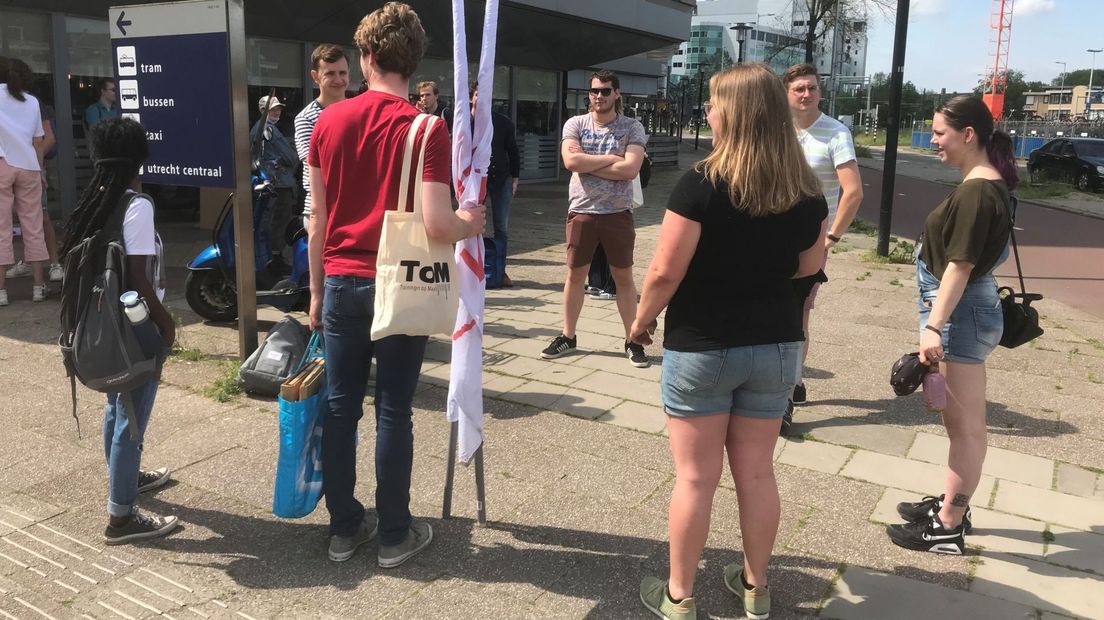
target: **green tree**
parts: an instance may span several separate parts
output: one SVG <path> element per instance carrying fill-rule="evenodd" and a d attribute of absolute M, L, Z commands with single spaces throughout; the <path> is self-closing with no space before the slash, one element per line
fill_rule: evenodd
<path fill-rule="evenodd" d="M 1088 85 L 1090 74 L 1090 68 L 1083 68 L 1065 73 L 1064 82 L 1061 74 L 1051 80 L 1051 86 L 1057 87 L 1063 84 L 1068 87 L 1078 85 Z M 1101 80 L 1101 71 L 1094 72 L 1094 81 L 1099 84 Z"/>

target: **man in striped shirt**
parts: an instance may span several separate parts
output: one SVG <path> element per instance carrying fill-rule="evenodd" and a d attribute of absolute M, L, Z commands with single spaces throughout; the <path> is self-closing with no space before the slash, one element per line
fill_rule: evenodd
<path fill-rule="evenodd" d="M 304 167 L 302 178 L 304 193 L 303 226 L 308 230 L 311 211 L 311 198 L 309 182 L 309 172 L 306 162 L 308 156 L 311 138 L 318 118 L 324 108 L 331 104 L 345 99 L 349 80 L 349 64 L 342 47 L 332 44 L 321 44 L 312 51 L 312 63 L 311 78 L 318 85 L 320 92 L 319 96 L 307 104 L 294 118 L 294 138 L 297 154 Z"/>
<path fill-rule="evenodd" d="M 797 64 L 784 71 L 783 78 L 796 131 L 808 162 L 818 177 L 828 205 L 827 232 L 824 242 L 826 255 L 847 231 L 862 201 L 863 190 L 851 131 L 840 122 L 819 111 L 820 91 L 816 67 L 809 64 Z M 820 283 L 828 281 L 823 269 L 819 274 L 795 281 L 795 287 L 803 301 L 803 325 L 805 336 L 805 356 L 807 356 L 810 342 L 809 319 Z M 783 431 L 792 419 L 793 405 L 805 403 L 807 398 L 804 382 L 800 382 L 795 387 L 791 404 L 783 420 Z"/>

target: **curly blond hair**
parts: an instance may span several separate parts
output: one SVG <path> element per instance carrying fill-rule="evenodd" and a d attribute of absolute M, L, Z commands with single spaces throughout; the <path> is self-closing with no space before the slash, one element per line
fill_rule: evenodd
<path fill-rule="evenodd" d="M 427 37 L 417 14 L 409 5 L 399 2 L 389 2 L 381 8 L 365 16 L 357 27 L 353 40 L 362 54 L 370 54 L 374 57 L 376 65 L 385 72 L 399 73 L 403 78 L 408 78 L 415 73 L 427 46 Z"/>

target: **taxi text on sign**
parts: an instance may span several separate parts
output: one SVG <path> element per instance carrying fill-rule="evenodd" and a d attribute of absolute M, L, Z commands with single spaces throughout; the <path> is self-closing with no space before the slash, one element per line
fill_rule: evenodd
<path fill-rule="evenodd" d="M 123 115 L 137 120 L 148 132 L 150 156 L 140 175 L 143 182 L 188 186 L 233 188 L 235 184 L 228 46 L 226 0 L 194 0 L 190 1 L 109 7 L 109 24 L 112 42 L 112 56 L 119 106 Z"/>

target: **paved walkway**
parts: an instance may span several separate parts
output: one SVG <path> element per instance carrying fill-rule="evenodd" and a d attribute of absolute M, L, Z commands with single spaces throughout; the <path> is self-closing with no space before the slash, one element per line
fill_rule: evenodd
<path fill-rule="evenodd" d="M 417 446 L 412 498 L 414 514 L 430 519 L 438 538 L 424 554 L 398 570 L 377 569 L 369 546 L 343 566 L 325 560 L 325 510 L 299 521 L 276 520 L 270 513 L 276 442 L 275 404 L 234 394 L 218 403 L 216 385 L 232 368 L 237 336 L 232 326 L 202 324 L 182 303 L 182 270 L 171 270 L 171 304 L 181 323 L 182 352 L 169 362 L 146 444 L 145 463 L 173 467 L 174 483 L 141 501 L 150 510 L 179 515 L 186 525 L 171 537 L 148 545 L 107 548 L 100 543 L 105 487 L 99 429 L 101 395 L 79 390 L 83 437 L 76 434 L 55 344 L 57 303 L 30 304 L 28 282 L 12 281 L 13 305 L 0 311 L 0 384 L 7 386 L 0 410 L 6 427 L 0 455 L 0 616 L 7 618 L 262 618 L 336 617 L 427 618 L 641 618 L 636 586 L 644 574 L 662 574 L 666 564 L 666 509 L 674 478 L 658 402 L 659 347 L 648 348 L 657 364 L 643 370 L 632 368 L 621 353 L 622 331 L 614 302 L 586 301 L 578 334 L 581 354 L 554 361 L 539 360 L 538 351 L 559 331 L 564 185 L 523 186 L 513 208 L 510 272 L 518 288 L 489 292 L 485 359 L 487 527 L 475 525 L 472 471 L 459 469 L 453 520 L 440 520 L 447 430 L 443 415 L 450 348 L 440 340 L 430 344 L 415 412 Z M 784 511 L 771 574 L 776 618 L 1104 618 L 1104 360 L 1104 323 L 1047 299 L 1039 304 L 1047 334 L 1033 345 L 994 353 L 989 368 L 989 456 L 974 506 L 975 531 L 964 558 L 907 552 L 888 543 L 883 531 L 897 501 L 940 490 L 947 441 L 937 418 L 923 409 L 919 394 L 895 399 L 886 381 L 890 362 L 915 347 L 915 306 L 911 267 L 868 262 L 873 239 L 850 234 L 833 254 L 814 320 L 807 376 L 810 403 L 798 410 L 793 435 L 779 441 L 775 453 Z M 722 565 L 739 559 L 740 535 L 734 489 L 724 481 L 715 500 L 713 524 L 696 590 L 704 617 L 739 618 L 739 608 L 720 580 Z M 639 219 L 636 277 L 640 282 L 654 248 L 661 208 L 679 172 L 658 168 Z M 206 237 L 186 226 L 169 224 L 170 264 L 180 264 Z M 363 425 L 360 494 L 371 504 L 373 425 Z M 265 327 L 279 315 L 265 311 Z"/>

